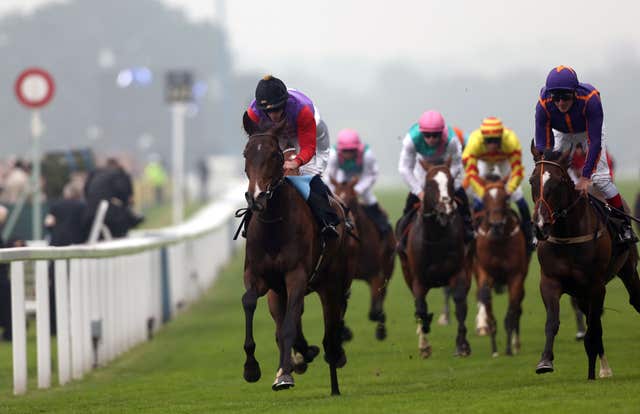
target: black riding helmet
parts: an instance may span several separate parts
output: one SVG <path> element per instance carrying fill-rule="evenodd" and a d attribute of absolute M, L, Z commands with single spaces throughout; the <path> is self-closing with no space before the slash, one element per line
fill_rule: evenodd
<path fill-rule="evenodd" d="M 267 75 L 262 79 L 260 80 L 256 88 L 255 94 L 256 104 L 259 109 L 267 112 L 271 111 L 278 110 L 284 107 L 289 96 L 286 86 L 281 80 L 271 75 Z"/>

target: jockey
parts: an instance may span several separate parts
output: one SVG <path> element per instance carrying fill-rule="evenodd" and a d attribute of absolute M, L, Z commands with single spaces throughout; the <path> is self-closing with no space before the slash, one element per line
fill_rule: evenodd
<path fill-rule="evenodd" d="M 293 147 L 296 156 L 286 157 L 282 168 L 293 171 L 299 169 L 300 175 L 312 175 L 308 203 L 314 215 L 321 225 L 322 236 L 337 237 L 338 233 L 335 227 L 339 222 L 338 217 L 330 205 L 328 198 L 329 190 L 320 177 L 327 165 L 329 154 L 329 136 L 327 126 L 321 118 L 318 110 L 311 100 L 304 94 L 294 89 L 288 89 L 280 79 L 268 75 L 259 81 L 255 93 L 255 99 L 250 105 L 245 114 L 255 123 L 260 125 L 264 130 L 285 118 L 287 122 L 285 133 L 279 138 L 281 150 Z"/>
<path fill-rule="evenodd" d="M 520 214 L 521 222 L 521 229 L 524 234 L 528 252 L 532 252 L 535 247 L 533 240 L 531 217 L 528 205 L 524 197 L 520 184 L 523 178 L 524 172 L 521 159 L 522 153 L 520 142 L 514 131 L 504 127 L 500 119 L 493 117 L 488 117 L 483 120 L 481 127 L 470 134 L 462 158 L 465 168 L 465 183 L 471 185 L 474 195 L 474 211 L 479 211 L 483 209 L 482 199 L 485 191 L 484 179 L 488 174 L 495 173 L 502 177 L 510 177 L 506 189 L 517 206 Z"/>
<path fill-rule="evenodd" d="M 350 129 L 343 129 L 338 134 L 338 141 L 337 146 L 331 149 L 328 163 L 327 176 L 340 183 L 347 182 L 357 176 L 358 180 L 354 188 L 359 197 L 365 212 L 375 224 L 382 237 L 391 229 L 387 216 L 381 209 L 373 192 L 373 188 L 379 173 L 377 160 L 372 150 L 361 141 L 357 131 Z"/>
<path fill-rule="evenodd" d="M 552 69 L 547 77 L 545 86 L 541 90 L 535 112 L 535 145 L 538 150 L 552 149 L 558 151 L 574 148 L 579 143 L 586 149 L 587 155 L 582 172 L 575 185 L 577 191 L 586 194 L 590 183 L 594 185 L 606 199 L 607 203 L 620 210 L 624 210 L 622 200 L 618 190 L 613 182 L 609 169 L 605 141 L 605 130 L 603 122 L 603 111 L 599 91 L 589 84 L 579 82 L 575 71 L 571 67 L 559 66 Z M 624 216 L 619 242 L 634 242 L 638 240 L 633 232 L 629 219 Z"/>
<path fill-rule="evenodd" d="M 463 220 L 465 237 L 465 242 L 472 240 L 474 236 L 467 195 L 461 185 L 462 179 L 461 147 L 460 142 L 452 128 L 446 125 L 443 117 L 438 111 L 428 111 L 423 113 L 418 122 L 413 125 L 403 139 L 403 145 L 399 161 L 399 173 L 410 188 L 403 214 L 405 217 L 413 210 L 416 203 L 420 203 L 424 197 L 423 188 L 426 173 L 420 163 L 415 162 L 419 158 L 429 161 L 433 161 L 450 159 L 450 172 L 454 182 L 455 196 L 457 203 L 458 210 Z"/>

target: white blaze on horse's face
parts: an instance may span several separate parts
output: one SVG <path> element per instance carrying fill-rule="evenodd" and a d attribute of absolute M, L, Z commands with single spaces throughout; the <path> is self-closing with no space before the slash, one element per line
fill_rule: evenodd
<path fill-rule="evenodd" d="M 498 193 L 498 189 L 496 188 L 492 188 L 489 190 L 489 194 L 493 199 L 497 199 Z"/>
<path fill-rule="evenodd" d="M 254 199 L 256 199 L 263 191 L 260 187 L 260 186 L 256 180 L 253 195 Z"/>
<path fill-rule="evenodd" d="M 542 183 L 541 187 L 542 187 L 540 196 L 538 197 L 543 198 L 544 196 L 544 187 L 551 177 L 551 174 L 547 171 L 545 171 L 542 175 Z M 540 229 L 544 225 L 543 212 L 544 208 L 543 207 L 543 203 L 540 203 L 538 207 L 538 222 L 537 224 Z"/>
<path fill-rule="evenodd" d="M 442 171 L 438 171 L 434 176 L 434 180 L 437 182 L 440 196 L 439 201 L 445 204 L 446 210 L 446 214 L 450 214 L 453 210 L 451 203 L 452 198 L 449 194 L 448 189 L 448 178 L 446 174 Z"/>

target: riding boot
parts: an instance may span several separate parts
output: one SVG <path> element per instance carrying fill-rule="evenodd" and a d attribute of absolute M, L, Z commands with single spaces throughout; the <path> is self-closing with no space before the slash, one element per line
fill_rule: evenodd
<path fill-rule="evenodd" d="M 363 206 L 363 208 L 368 217 L 373 221 L 377 228 L 380 234 L 381 238 L 385 236 L 387 232 L 391 229 L 387 216 L 381 209 L 378 203 L 367 206 Z"/>
<path fill-rule="evenodd" d="M 520 227 L 525 239 L 527 253 L 530 253 L 534 251 L 536 247 L 536 244 L 533 238 L 532 224 L 531 219 L 530 213 L 527 202 L 523 197 L 516 202 L 520 215 L 521 220 Z"/>
<path fill-rule="evenodd" d="M 405 206 L 403 211 L 403 215 L 398 220 L 396 226 L 396 237 L 398 241 L 399 249 L 403 251 L 406 241 L 406 234 L 405 230 L 409 224 L 414 214 L 417 210 L 416 206 L 420 204 L 420 200 L 414 193 L 409 193 L 406 200 Z"/>
<path fill-rule="evenodd" d="M 335 226 L 339 224 L 339 217 L 330 205 L 328 194 L 330 194 L 330 190 L 322 180 L 318 174 L 310 180 L 310 192 L 307 200 L 313 214 L 321 227 L 321 233 L 323 237 L 334 238 L 340 236 Z"/>
<path fill-rule="evenodd" d="M 466 192 L 461 186 L 459 189 L 455 191 L 454 198 L 456 199 L 458 211 L 463 221 L 464 235 L 464 243 L 467 244 L 474 239 L 474 231 L 473 224 L 470 211 L 468 198 Z"/>
<path fill-rule="evenodd" d="M 620 242 L 626 244 L 630 244 L 637 243 L 639 239 L 634 232 L 629 218 L 626 215 L 621 217 L 622 222 L 620 228 Z"/>

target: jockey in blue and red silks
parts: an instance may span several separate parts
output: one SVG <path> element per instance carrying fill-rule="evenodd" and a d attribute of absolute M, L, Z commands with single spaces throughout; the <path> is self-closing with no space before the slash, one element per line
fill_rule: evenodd
<path fill-rule="evenodd" d="M 338 223 L 338 217 L 330 206 L 328 198 L 329 190 L 320 177 L 327 165 L 330 150 L 328 129 L 325 123 L 320 117 L 318 109 L 308 97 L 299 91 L 287 88 L 281 80 L 269 74 L 259 81 L 255 93 L 255 98 L 246 111 L 246 115 L 257 125 L 262 129 L 268 128 L 286 118 L 286 126 L 283 134 L 278 138 L 281 150 L 293 149 L 294 154 L 285 156 L 283 167 L 286 170 L 299 170 L 300 175 L 309 175 L 313 176 L 309 184 L 310 192 L 308 203 L 321 226 L 321 233 L 325 236 L 334 237 L 338 235 L 335 227 Z"/>
<path fill-rule="evenodd" d="M 541 90 L 535 112 L 535 145 L 538 150 L 552 149 L 556 151 L 566 150 L 580 144 L 586 149 L 587 153 L 581 176 L 577 179 L 576 189 L 585 195 L 591 182 L 604 196 L 609 204 L 623 211 L 623 203 L 618 190 L 612 180 L 608 165 L 603 118 L 603 111 L 599 91 L 589 84 L 579 82 L 575 71 L 571 67 L 559 66 L 550 71 L 547 77 L 545 86 Z M 622 242 L 634 242 L 638 240 L 631 227 L 629 219 L 626 217 L 620 236 Z"/>

